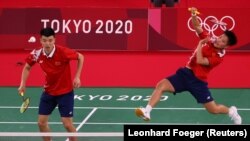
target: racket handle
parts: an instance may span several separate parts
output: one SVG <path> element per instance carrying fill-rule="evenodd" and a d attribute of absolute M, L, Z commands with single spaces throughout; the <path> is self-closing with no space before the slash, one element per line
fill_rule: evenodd
<path fill-rule="evenodd" d="M 200 13 L 198 10 L 192 11 L 192 8 L 188 8 L 188 11 L 192 12 L 192 14 L 199 15 Z"/>

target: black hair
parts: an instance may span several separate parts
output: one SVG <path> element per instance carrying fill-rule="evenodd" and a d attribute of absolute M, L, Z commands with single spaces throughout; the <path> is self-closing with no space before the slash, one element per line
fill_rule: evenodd
<path fill-rule="evenodd" d="M 42 36 L 46 36 L 47 37 L 51 36 L 55 36 L 55 34 L 54 30 L 50 27 L 46 27 L 46 28 L 41 29 L 40 34 Z"/>
<path fill-rule="evenodd" d="M 227 30 L 225 30 L 224 33 L 228 38 L 228 43 L 226 43 L 230 46 L 234 46 L 233 45 L 237 44 L 237 38 L 234 32 Z"/>

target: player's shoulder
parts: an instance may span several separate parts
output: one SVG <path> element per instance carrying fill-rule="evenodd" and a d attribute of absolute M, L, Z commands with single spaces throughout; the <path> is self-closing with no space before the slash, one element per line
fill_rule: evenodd
<path fill-rule="evenodd" d="M 65 46 L 59 45 L 55 45 L 56 49 L 58 50 L 62 50 L 62 51 L 66 50 L 70 50 L 70 48 Z"/>
<path fill-rule="evenodd" d="M 36 48 L 31 51 L 30 54 L 38 56 L 41 54 L 42 50 L 42 48 L 40 47 L 38 48 Z"/>
<path fill-rule="evenodd" d="M 63 49 L 68 47 L 65 46 L 56 44 L 55 47 L 59 49 Z"/>
<path fill-rule="evenodd" d="M 42 52 L 42 48 L 36 48 L 32 50 L 29 55 L 28 59 L 32 60 L 33 61 L 37 61 L 40 56 L 41 56 Z"/>
<path fill-rule="evenodd" d="M 56 49 L 56 54 L 58 54 L 65 55 L 70 53 L 75 52 L 74 50 L 68 47 L 59 45 L 55 45 Z"/>

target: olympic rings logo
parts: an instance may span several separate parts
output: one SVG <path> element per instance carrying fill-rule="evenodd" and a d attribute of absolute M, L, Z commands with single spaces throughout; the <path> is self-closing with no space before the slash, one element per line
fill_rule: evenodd
<path fill-rule="evenodd" d="M 214 37 L 218 37 L 215 35 L 215 31 L 219 28 L 224 31 L 227 29 L 229 30 L 233 30 L 235 26 L 235 22 L 234 18 L 233 18 L 230 16 L 226 16 L 222 17 L 219 21 L 215 16 L 209 16 L 205 18 L 204 21 L 199 17 L 196 18 L 200 21 L 201 27 L 203 27 L 207 32 L 208 30 L 208 33 Z M 192 21 L 191 22 L 192 18 L 193 17 L 190 17 L 187 23 L 187 25 L 189 29 L 190 30 L 195 32 L 195 31 L 192 27 L 191 25 Z"/>

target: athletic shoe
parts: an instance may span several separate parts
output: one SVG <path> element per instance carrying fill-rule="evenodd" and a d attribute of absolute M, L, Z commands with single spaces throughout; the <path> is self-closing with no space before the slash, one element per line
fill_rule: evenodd
<path fill-rule="evenodd" d="M 145 110 L 145 108 L 137 108 L 136 107 L 135 112 L 137 116 L 142 118 L 143 120 L 148 121 L 150 120 L 150 113 Z"/>
<path fill-rule="evenodd" d="M 229 118 L 230 116 L 232 121 L 233 119 L 234 123 L 235 124 L 242 124 L 242 120 L 240 115 L 238 114 L 237 109 L 235 106 L 231 106 L 229 109 Z"/>

